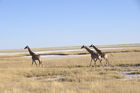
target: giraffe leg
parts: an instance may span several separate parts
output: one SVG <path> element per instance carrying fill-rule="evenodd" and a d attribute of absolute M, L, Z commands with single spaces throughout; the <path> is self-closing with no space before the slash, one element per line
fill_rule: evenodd
<path fill-rule="evenodd" d="M 43 68 L 43 65 L 40 59 L 38 60 L 39 62 L 39 67 L 41 64 Z"/>
<path fill-rule="evenodd" d="M 107 65 L 109 66 L 109 62 L 107 58 L 105 58 L 106 64 Z"/>
<path fill-rule="evenodd" d="M 35 60 L 32 60 L 32 67 L 34 63 L 35 63 L 37 67 L 37 64 Z"/>
<path fill-rule="evenodd" d="M 92 57 L 90 63 L 89 67 L 90 67 L 92 62 Z"/>
<path fill-rule="evenodd" d="M 32 66 L 34 64 L 35 60 L 32 60 Z"/>
<path fill-rule="evenodd" d="M 94 66 L 96 69 L 96 63 L 97 59 L 94 59 Z"/>
<path fill-rule="evenodd" d="M 100 55 L 96 58 L 100 61 L 100 63 L 103 67 L 102 61 L 102 57 Z"/>
<path fill-rule="evenodd" d="M 34 61 L 36 65 L 37 67 L 37 65 L 36 61 Z"/>
<path fill-rule="evenodd" d="M 102 61 L 102 59 L 99 59 L 101 65 L 103 66 Z"/>
<path fill-rule="evenodd" d="M 109 66 L 109 64 L 108 55 L 106 53 L 103 57 L 106 62 L 106 65 Z"/>
<path fill-rule="evenodd" d="M 32 59 L 32 66 L 34 62 Z"/>

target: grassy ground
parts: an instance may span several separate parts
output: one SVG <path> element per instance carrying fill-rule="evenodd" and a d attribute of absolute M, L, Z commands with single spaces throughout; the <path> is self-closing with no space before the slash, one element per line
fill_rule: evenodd
<path fill-rule="evenodd" d="M 140 93 L 140 79 L 131 79 L 125 80 L 125 77 L 116 72 L 119 71 L 131 71 L 134 73 L 140 73 L 140 70 L 136 68 L 140 65 L 140 55 L 139 48 L 135 48 L 137 49 L 117 50 L 106 50 L 105 52 L 111 53 L 113 56 L 109 54 L 109 58 L 110 64 L 114 66 L 109 66 L 101 66 L 99 62 L 98 63 L 96 68 L 92 67 L 88 67 L 90 60 L 90 55 L 88 55 L 80 57 L 56 59 L 57 58 L 51 59 L 42 59 L 44 67 L 43 68 L 34 66 L 31 65 L 31 60 L 30 58 L 26 58 L 22 55 L 20 55 L 0 56 L 0 93 Z M 71 54 L 72 52 L 70 53 L 65 53 L 67 54 Z M 105 61 L 103 61 L 104 65 L 105 65 Z"/>

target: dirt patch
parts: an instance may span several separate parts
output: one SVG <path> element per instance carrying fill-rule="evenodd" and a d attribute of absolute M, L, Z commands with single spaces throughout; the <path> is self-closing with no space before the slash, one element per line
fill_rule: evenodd
<path fill-rule="evenodd" d="M 28 77 L 28 78 L 32 80 L 40 80 L 51 81 L 55 81 L 60 80 L 65 78 L 65 76 L 63 75 L 54 75 L 56 76 L 46 77 L 36 77 L 38 76 Z"/>
<path fill-rule="evenodd" d="M 140 73 L 137 73 L 129 71 L 118 71 L 116 72 L 125 77 L 124 81 L 125 80 L 136 79 L 140 79 Z"/>
<path fill-rule="evenodd" d="M 45 81 L 55 81 L 60 80 L 65 78 L 65 76 L 63 75 L 58 75 L 48 78 L 46 78 Z"/>
<path fill-rule="evenodd" d="M 116 66 L 121 67 L 134 67 L 137 68 L 135 67 L 140 68 L 140 64 L 120 64 Z"/>

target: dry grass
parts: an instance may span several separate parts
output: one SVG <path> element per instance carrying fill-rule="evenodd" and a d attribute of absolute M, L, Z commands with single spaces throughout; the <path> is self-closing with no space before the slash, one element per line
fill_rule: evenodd
<path fill-rule="evenodd" d="M 113 54 L 113 56 L 109 55 L 109 57 L 110 63 L 115 67 L 105 66 L 106 67 L 100 66 L 100 62 L 96 68 L 92 67 L 88 67 L 90 59 L 90 55 L 88 55 L 80 57 L 69 58 L 57 59 L 43 59 L 44 68 L 33 66 L 31 64 L 31 60 L 30 58 L 26 58 L 22 55 L 0 56 L 0 93 L 140 93 L 140 79 L 124 80 L 122 79 L 126 78 L 115 71 L 124 71 L 128 70 L 130 71 L 134 71 L 139 74 L 140 70 L 139 69 L 131 68 L 131 67 L 135 66 L 139 66 L 140 62 L 140 52 L 134 50 L 140 50 L 138 49 L 126 49 L 130 51 L 129 52 L 125 51 L 126 52 L 121 52 L 125 50 L 106 50 L 106 52 L 109 52 Z M 72 52 L 70 53 L 71 52 L 67 53 L 65 54 L 72 54 Z M 122 68 L 124 67 L 128 67 L 128 69 Z"/>

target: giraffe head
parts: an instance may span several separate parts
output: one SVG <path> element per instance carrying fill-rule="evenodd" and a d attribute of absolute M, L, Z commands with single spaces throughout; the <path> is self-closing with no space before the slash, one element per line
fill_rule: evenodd
<path fill-rule="evenodd" d="M 93 44 L 88 47 L 93 47 L 94 45 Z"/>
<path fill-rule="evenodd" d="M 84 44 L 81 48 L 81 49 L 85 47 Z"/>
<path fill-rule="evenodd" d="M 29 46 L 28 45 L 23 49 L 27 49 Z"/>

